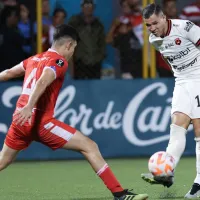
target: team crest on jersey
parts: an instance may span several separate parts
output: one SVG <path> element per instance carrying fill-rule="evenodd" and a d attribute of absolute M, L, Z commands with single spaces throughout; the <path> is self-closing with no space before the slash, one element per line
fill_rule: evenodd
<path fill-rule="evenodd" d="M 64 66 L 64 61 L 62 59 L 58 59 L 57 61 L 56 59 L 56 64 L 60 67 Z"/>
<path fill-rule="evenodd" d="M 194 25 L 195 24 L 189 21 L 185 23 L 187 24 L 186 25 L 184 29 L 184 31 L 185 29 L 188 33 L 190 30 Z"/>
<path fill-rule="evenodd" d="M 175 42 L 176 45 L 179 45 L 183 42 L 179 39 L 181 38 L 177 38 L 176 37 Z"/>

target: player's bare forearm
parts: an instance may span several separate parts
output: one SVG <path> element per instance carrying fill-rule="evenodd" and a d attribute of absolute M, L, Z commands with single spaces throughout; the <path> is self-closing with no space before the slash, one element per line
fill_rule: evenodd
<path fill-rule="evenodd" d="M 0 73 L 0 81 L 7 81 L 14 78 L 20 77 L 24 74 L 16 74 L 12 72 L 12 71 L 8 69 L 9 70 L 5 70 Z"/>
<path fill-rule="evenodd" d="M 48 83 L 46 81 L 40 80 L 39 80 L 36 85 L 32 93 L 29 98 L 29 100 L 27 106 L 31 108 L 32 109 L 33 109 L 35 105 L 38 101 L 40 97 L 45 91 L 48 86 Z"/>
<path fill-rule="evenodd" d="M 36 104 L 38 101 L 40 97 L 44 93 L 46 89 L 55 79 L 55 75 L 51 69 L 45 69 L 44 68 L 43 73 L 37 82 L 35 87 L 32 93 L 29 98 L 28 104 L 25 106 L 27 106 L 32 109 L 33 109 Z"/>
<path fill-rule="evenodd" d="M 19 64 L 10 69 L 5 70 L 0 73 L 0 81 L 7 81 L 14 78 L 20 77 L 24 75 L 25 71 L 23 68 L 22 63 Z"/>
<path fill-rule="evenodd" d="M 11 79 L 11 74 L 10 76 L 9 70 L 5 70 L 1 72 L 0 75 L 0 81 L 6 81 L 10 79 Z"/>

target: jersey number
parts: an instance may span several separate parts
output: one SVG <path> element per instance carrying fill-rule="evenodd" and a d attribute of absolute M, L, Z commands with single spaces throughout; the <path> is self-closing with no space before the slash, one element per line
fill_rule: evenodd
<path fill-rule="evenodd" d="M 36 76 L 37 68 L 34 68 L 26 80 L 23 87 L 22 94 L 30 95 L 34 88 L 36 83 Z"/>
<path fill-rule="evenodd" d="M 200 101 L 199 96 L 198 94 L 195 98 L 197 101 L 197 107 L 200 107 Z"/>

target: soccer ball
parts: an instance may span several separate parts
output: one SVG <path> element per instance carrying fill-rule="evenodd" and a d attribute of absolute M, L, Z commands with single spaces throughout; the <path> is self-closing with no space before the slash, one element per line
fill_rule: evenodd
<path fill-rule="evenodd" d="M 165 152 L 164 151 L 160 151 L 153 154 L 150 158 L 148 164 L 148 168 L 151 173 L 155 176 L 161 177 L 164 176 L 173 176 L 174 172 L 175 165 L 175 161 L 173 157 L 169 155 Z"/>

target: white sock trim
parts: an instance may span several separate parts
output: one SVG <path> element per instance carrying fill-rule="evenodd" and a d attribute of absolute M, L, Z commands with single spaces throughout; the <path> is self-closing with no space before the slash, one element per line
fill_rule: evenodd
<path fill-rule="evenodd" d="M 108 167 L 108 164 L 107 163 L 96 173 L 99 177 Z"/>

